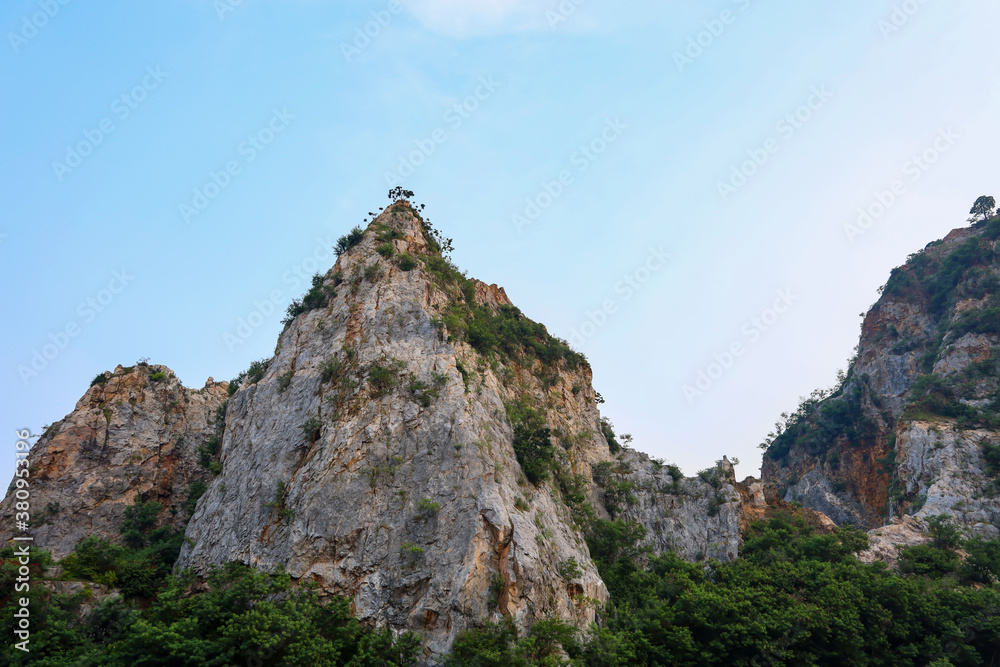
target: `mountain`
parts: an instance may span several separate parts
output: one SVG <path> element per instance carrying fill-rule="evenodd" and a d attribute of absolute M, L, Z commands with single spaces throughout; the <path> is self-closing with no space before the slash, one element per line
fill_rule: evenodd
<path fill-rule="evenodd" d="M 143 595 L 156 591 L 131 565 L 103 575 L 87 535 L 146 549 L 140 559 L 146 569 L 172 563 L 207 580 L 218 567 L 236 561 L 267 572 L 286 571 L 294 583 L 314 585 L 323 601 L 346 595 L 358 620 L 373 626 L 421 633 L 425 659 L 446 654 L 461 631 L 487 622 L 507 619 L 523 630 L 551 617 L 587 629 L 609 596 L 586 541 L 595 524 L 638 526 L 634 535 L 653 554 L 674 551 L 689 560 L 734 560 L 751 521 L 790 507 L 753 480 L 738 485 L 729 461 L 685 479 L 678 468 L 625 447 L 600 413 L 588 361 L 516 309 L 502 288 L 465 277 L 446 257 L 450 245 L 407 199 L 397 199 L 364 229 L 356 228 L 337 242 L 338 261 L 290 309 L 273 358 L 259 361 L 231 383 L 208 382 L 199 392 L 181 387 L 169 368 L 143 363 L 101 374 L 71 414 L 48 430 L 30 451 L 33 507 L 34 544 L 65 560 L 63 567 Z M 0 506 L 3 519 L 14 516 L 13 486 Z M 0 538 L 11 539 L 14 523 L 3 521 Z M 833 527 L 823 516 L 809 515 L 825 531 Z"/>
<path fill-rule="evenodd" d="M 918 543 L 930 517 L 944 515 L 967 535 L 994 538 L 1000 535 L 1000 303 L 1000 221 L 996 218 L 954 231 L 909 257 L 906 264 L 892 271 L 877 303 L 866 314 L 856 356 L 834 390 L 814 392 L 792 415 L 786 415 L 768 440 L 762 468 L 763 482 L 777 488 L 785 500 L 798 502 L 825 514 L 838 523 L 849 523 L 872 530 L 873 545 L 891 558 L 895 544 Z"/>

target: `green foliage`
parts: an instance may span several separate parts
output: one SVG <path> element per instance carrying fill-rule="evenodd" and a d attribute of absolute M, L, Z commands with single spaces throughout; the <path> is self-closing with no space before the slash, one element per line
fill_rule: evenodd
<path fill-rule="evenodd" d="M 254 384 L 260 381 L 264 376 L 271 362 L 269 359 L 263 359 L 252 362 L 249 368 L 245 373 L 245 379 L 249 381 L 250 384 Z"/>
<path fill-rule="evenodd" d="M 364 238 L 364 231 L 357 225 L 347 234 L 339 238 L 334 248 L 335 253 L 339 257 L 349 250 L 361 243 Z"/>
<path fill-rule="evenodd" d="M 550 469 L 555 459 L 555 449 L 551 440 L 551 431 L 545 426 L 544 417 L 536 410 L 528 405 L 526 401 L 522 399 L 506 404 L 507 415 L 513 429 L 513 448 L 519 464 L 529 482 L 536 485 L 550 477 Z"/>
<path fill-rule="evenodd" d="M 159 371 L 154 372 L 149 375 L 149 380 L 153 382 L 157 382 L 165 380 L 167 376 L 165 372 Z"/>
<path fill-rule="evenodd" d="M 991 196 L 984 195 L 977 198 L 969 212 L 972 217 L 969 221 L 974 221 L 977 217 L 981 216 L 981 221 L 985 221 L 992 217 L 996 206 L 995 199 Z"/>
<path fill-rule="evenodd" d="M 198 447 L 196 451 L 199 455 L 199 462 L 202 467 L 209 468 L 217 453 L 219 441 L 218 436 L 212 436 L 202 445 Z"/>
<path fill-rule="evenodd" d="M 278 514 L 281 519 L 289 518 L 293 516 L 294 512 L 290 509 L 286 507 L 287 496 L 289 491 L 285 480 L 279 480 L 276 484 L 274 493 L 271 500 L 263 505 L 267 508 L 277 510 Z"/>
<path fill-rule="evenodd" d="M 190 485 L 187 498 L 185 504 L 185 511 L 189 514 L 193 514 L 196 508 L 197 502 L 200 498 L 207 490 L 207 485 L 203 481 L 197 480 Z"/>
<path fill-rule="evenodd" d="M 578 563 L 574 557 L 572 557 L 561 563 L 558 570 L 561 577 L 568 581 L 579 578 L 582 574 L 582 570 L 580 568 Z"/>
<path fill-rule="evenodd" d="M 386 243 L 382 243 L 376 247 L 376 251 L 384 258 L 388 258 L 392 257 L 395 252 L 395 248 L 393 244 L 388 242 Z"/>
<path fill-rule="evenodd" d="M 926 544 L 922 544 L 900 549 L 900 554 L 898 564 L 900 572 L 931 577 L 940 577 L 955 572 L 958 568 L 960 560 L 958 554 Z"/>
<path fill-rule="evenodd" d="M 302 299 L 294 299 L 286 310 L 286 317 L 282 320 L 282 324 L 287 326 L 293 319 L 299 315 L 309 311 L 323 308 L 327 306 L 330 298 L 337 296 L 332 288 L 328 288 L 324 283 L 324 278 L 321 274 L 317 273 L 312 278 L 312 286 Z"/>
<path fill-rule="evenodd" d="M 382 275 L 382 270 L 378 263 L 367 266 L 364 271 L 364 275 L 365 279 L 372 283 L 376 282 Z"/>
<path fill-rule="evenodd" d="M 621 449 L 621 445 L 617 441 L 616 435 L 613 429 L 613 425 L 607 417 L 602 417 L 600 423 L 600 428 L 603 435 L 608 443 L 609 449 L 612 454 L 618 453 Z"/>
<path fill-rule="evenodd" d="M 278 389 L 279 393 L 283 392 L 290 386 L 293 376 L 293 371 L 289 370 L 277 376 L 277 381 Z"/>
<path fill-rule="evenodd" d="M 376 397 L 381 397 L 391 392 L 399 383 L 399 379 L 398 374 L 404 364 L 399 360 L 395 359 L 387 360 L 383 359 L 381 362 L 374 364 L 369 368 L 367 376 L 368 382 L 373 389 Z"/>
<path fill-rule="evenodd" d="M 482 627 L 460 633 L 455 642 L 452 652 L 444 662 L 442 667 L 557 667 L 570 664 L 563 659 L 564 652 L 574 659 L 578 659 L 583 655 L 578 630 L 566 622 L 555 619 L 544 619 L 537 622 L 528 632 L 524 638 L 519 639 L 516 627 L 508 617 L 498 623 L 489 623 Z M 600 662 L 582 663 L 575 661 L 571 664 L 589 664 L 600 665 Z"/>
<path fill-rule="evenodd" d="M 816 390 L 807 398 L 802 400 L 796 411 L 792 414 L 782 413 L 780 420 L 761 447 L 766 450 L 765 456 L 773 460 L 780 461 L 785 459 L 793 447 L 812 455 L 822 454 L 837 438 L 844 437 L 851 446 L 859 446 L 874 439 L 877 433 L 876 425 L 862 411 L 862 386 L 865 378 L 854 378 L 834 390 Z"/>
<path fill-rule="evenodd" d="M 442 507 L 441 503 L 435 502 L 424 496 L 417 505 L 417 510 L 421 518 L 432 518 L 438 514 Z"/>
<path fill-rule="evenodd" d="M 102 384 L 106 383 L 108 378 L 106 373 L 102 372 L 95 377 L 90 384 L 91 387 L 97 384 Z"/>
<path fill-rule="evenodd" d="M 643 534 L 638 526 L 597 521 L 587 534 L 591 552 L 613 598 L 601 616 L 606 627 L 589 633 L 578 664 L 589 665 L 844 665 L 925 665 L 946 658 L 954 665 L 986 665 L 1000 657 L 1000 620 L 997 616 L 1000 590 L 996 585 L 978 588 L 958 586 L 954 578 L 918 575 L 898 576 L 881 564 L 865 565 L 852 555 L 867 546 L 866 534 L 846 528 L 818 536 L 801 517 L 783 514 L 751 526 L 740 559 L 727 563 L 689 564 L 670 553 L 649 558 L 636 545 Z M 988 547 L 981 561 L 991 564 Z"/>
<path fill-rule="evenodd" d="M 322 422 L 317 415 L 310 415 L 302 426 L 302 431 L 305 442 L 310 443 L 314 442 L 320 438 L 322 426 Z"/>
<path fill-rule="evenodd" d="M 426 383 L 418 379 L 415 374 L 411 373 L 409 377 L 408 391 L 415 401 L 425 408 L 430 406 L 434 400 L 438 398 L 441 389 L 447 383 L 447 375 L 439 373 L 432 373 L 431 383 Z"/>
<path fill-rule="evenodd" d="M 166 586 L 148 606 L 138 610 L 120 598 L 105 600 L 84 620 L 78 612 L 86 593 L 72 598 L 51 593 L 40 587 L 32 587 L 30 655 L 8 649 L 5 664 L 62 666 L 99 665 L 110 667 L 132 667 L 140 665 L 199 667 L 206 665 L 299 665 L 369 667 L 408 667 L 416 664 L 420 651 L 420 637 L 410 632 L 395 638 L 390 630 L 374 630 L 361 625 L 351 614 L 350 599 L 337 597 L 321 605 L 317 589 L 313 585 L 294 586 L 287 573 L 261 573 L 234 562 L 209 573 L 206 589 L 191 594 L 192 574 L 166 578 Z M 14 604 L 8 601 L 3 611 L 3 631 L 12 638 Z"/>
<path fill-rule="evenodd" d="M 418 266 L 418 262 L 413 256 L 408 253 L 401 253 L 397 259 L 397 266 L 403 271 L 409 272 Z"/>
<path fill-rule="evenodd" d="M 148 598 L 155 594 L 165 582 L 180 551 L 184 534 L 170 526 L 154 527 L 162 507 L 156 502 L 139 502 L 126 508 L 123 523 L 120 529 L 125 544 L 121 545 L 93 536 L 86 538 L 72 552 L 59 562 L 66 578 L 91 581 L 120 589 L 124 596 Z"/>

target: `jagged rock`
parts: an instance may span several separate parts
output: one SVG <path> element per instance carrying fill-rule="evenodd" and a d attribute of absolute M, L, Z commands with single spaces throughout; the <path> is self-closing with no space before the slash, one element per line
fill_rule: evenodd
<path fill-rule="evenodd" d="M 893 273 L 881 296 L 865 317 L 857 356 L 839 390 L 805 408 L 805 413 L 771 444 L 761 468 L 764 481 L 780 489 L 784 498 L 824 512 L 836 521 L 872 529 L 873 553 L 894 561 L 896 549 L 891 545 L 915 543 L 927 517 L 945 514 L 968 535 L 1000 536 L 1000 480 L 992 479 L 983 458 L 984 447 L 1000 444 L 1000 430 L 994 428 L 1000 408 L 1000 379 L 997 374 L 1000 346 L 996 310 L 1000 299 L 1000 220 L 952 231 L 944 240 L 930 244 Z M 901 513 L 904 522 L 883 526 Z"/>
<path fill-rule="evenodd" d="M 645 543 L 656 552 L 674 551 L 683 558 L 692 561 L 711 559 L 725 562 L 737 558 L 742 537 L 741 528 L 742 495 L 737 491 L 733 467 L 727 460 L 720 461 L 716 468 L 705 471 L 696 478 L 681 478 L 676 468 L 671 469 L 634 450 L 626 450 L 619 459 L 631 471 L 622 478 L 634 486 L 634 502 L 627 505 L 621 515 L 625 519 L 639 523 L 646 529 Z"/>
<path fill-rule="evenodd" d="M 208 480 L 212 475 L 200 465 L 197 448 L 213 435 L 216 412 L 227 398 L 227 383 L 208 382 L 201 390 L 185 389 L 166 366 L 140 364 L 130 368 L 119 367 L 103 374 L 107 379 L 91 386 L 68 416 L 50 426 L 29 452 L 32 528 L 35 546 L 50 550 L 55 558 L 63 557 L 88 535 L 117 540 L 125 506 L 140 500 L 160 502 L 165 511 L 159 517 L 182 530 L 189 516 L 184 509 L 191 483 Z M 0 540 L 6 541 L 14 535 L 14 496 L 10 493 L 0 504 Z M 150 380 L 155 372 L 163 375 L 162 379 Z"/>
<path fill-rule="evenodd" d="M 316 582 L 323 593 L 352 595 L 358 617 L 378 625 L 423 631 L 430 653 L 445 652 L 459 631 L 492 616 L 509 615 L 522 627 L 541 617 L 556 616 L 586 627 L 608 595 L 591 561 L 583 537 L 551 483 L 535 487 L 525 481 L 512 446 L 513 436 L 504 405 L 522 395 L 544 410 L 548 425 L 572 441 L 564 455 L 575 473 L 589 475 L 588 462 L 608 459 L 587 365 L 523 366 L 509 359 L 489 363 L 466 343 L 448 340 L 444 322 L 457 293 L 422 264 L 408 271 L 376 253 L 377 237 L 371 230 L 360 244 L 343 255 L 322 280 L 331 296 L 327 306 L 298 315 L 281 334 L 277 352 L 260 381 L 244 383 L 229 404 L 221 452 L 222 471 L 201 501 L 186 531 L 191 546 L 185 546 L 178 565 L 204 573 L 212 565 L 236 559 L 262 569 L 286 568 L 294 578 Z M 379 216 L 372 230 L 395 230 L 395 253 L 430 258 L 426 233 L 414 212 L 402 202 Z M 494 311 L 511 304 L 500 288 L 473 283 L 476 303 Z M 560 565 L 572 558 L 581 565 L 582 575 L 568 582 L 559 573 Z"/>

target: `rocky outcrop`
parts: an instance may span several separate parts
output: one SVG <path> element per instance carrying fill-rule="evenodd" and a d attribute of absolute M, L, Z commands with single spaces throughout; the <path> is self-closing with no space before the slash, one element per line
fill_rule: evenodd
<path fill-rule="evenodd" d="M 916 543 L 928 517 L 945 514 L 968 535 L 997 536 L 1000 532 L 1000 501 L 996 469 L 986 461 L 986 452 L 1000 443 L 1000 219 L 955 231 L 910 257 L 907 264 L 893 271 L 878 301 L 866 315 L 856 358 L 835 391 L 817 393 L 786 420 L 784 431 L 771 441 L 762 466 L 763 479 L 781 490 L 783 498 L 822 511 L 839 523 L 852 523 L 872 530 L 873 554 L 895 554 L 894 544 Z"/>
<path fill-rule="evenodd" d="M 508 407 L 519 401 L 540 410 L 548 427 L 561 439 L 560 457 L 568 475 L 589 475 L 588 462 L 608 459 L 587 365 L 529 355 L 505 355 L 500 340 L 495 354 L 480 354 L 470 344 L 497 332 L 468 330 L 456 310 L 482 308 L 494 315 L 511 304 L 501 289 L 459 279 L 436 252 L 418 215 L 403 201 L 380 215 L 357 246 L 345 252 L 316 286 L 326 294 L 326 304 L 296 316 L 281 334 L 276 355 L 259 381 L 247 380 L 230 400 L 220 454 L 221 469 L 190 522 L 179 566 L 206 572 L 212 565 L 235 560 L 265 569 L 283 567 L 300 581 L 314 581 L 323 593 L 351 595 L 358 617 L 377 625 L 423 632 L 430 653 L 445 652 L 459 631 L 486 618 L 508 616 L 522 626 L 552 615 L 586 627 L 608 595 L 589 557 L 584 538 L 556 484 L 528 482 L 518 462 Z M 572 558 L 580 565 L 580 573 L 568 580 L 559 571 Z"/>
<path fill-rule="evenodd" d="M 666 465 L 634 450 L 626 450 L 619 458 L 618 469 L 628 473 L 618 475 L 627 495 L 624 499 L 615 501 L 623 504 L 620 516 L 644 527 L 646 531 L 645 544 L 658 553 L 673 551 L 688 561 L 716 560 L 725 562 L 737 558 L 742 537 L 742 497 L 737 489 L 733 466 L 726 460 L 692 478 L 684 478 L 676 467 Z"/>
<path fill-rule="evenodd" d="M 31 533 L 36 547 L 50 550 L 55 558 L 62 558 L 89 534 L 117 541 L 125 506 L 138 501 L 156 501 L 163 506 L 159 519 L 182 530 L 190 514 L 185 508 L 193 483 L 208 481 L 212 474 L 199 463 L 198 448 L 215 435 L 217 412 L 227 399 L 227 384 L 208 381 L 202 390 L 186 389 L 166 366 L 141 364 L 128 368 L 119 367 L 100 375 L 68 416 L 50 426 L 31 449 L 28 460 L 31 500 Z M 13 493 L 0 502 L 0 540 L 11 539 L 15 513 Z"/>

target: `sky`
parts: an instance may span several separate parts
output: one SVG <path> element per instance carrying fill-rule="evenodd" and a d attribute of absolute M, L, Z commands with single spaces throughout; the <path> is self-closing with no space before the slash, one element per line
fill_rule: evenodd
<path fill-rule="evenodd" d="M 598 0 L 422 0 L 362 2 L 311 0 L 180 0 L 168 3 L 7 0 L 1 10 L 0 280 L 4 284 L 0 341 L 0 478 L 12 476 L 17 428 L 39 430 L 70 412 L 97 373 L 144 359 L 169 366 L 190 387 L 234 377 L 253 360 L 271 356 L 286 305 L 306 290 L 309 275 L 331 267 L 334 240 L 384 204 L 391 184 L 413 190 L 433 224 L 454 240 L 453 260 L 469 275 L 502 286 L 523 312 L 588 356 L 605 415 L 641 450 L 676 463 L 691 475 L 725 455 L 739 459 L 738 475 L 758 475 L 761 443 L 778 417 L 815 388 L 831 386 L 856 346 L 862 319 L 894 265 L 965 222 L 978 195 L 1000 195 L 997 173 L 1000 51 L 995 47 L 1000 4 L 924 0 L 763 3 L 758 0 L 611 3 Z"/>

